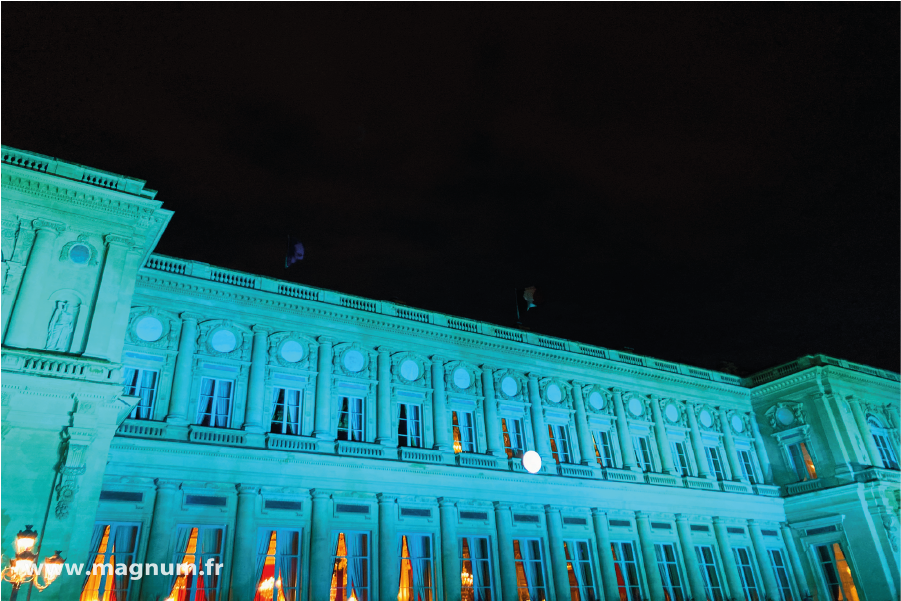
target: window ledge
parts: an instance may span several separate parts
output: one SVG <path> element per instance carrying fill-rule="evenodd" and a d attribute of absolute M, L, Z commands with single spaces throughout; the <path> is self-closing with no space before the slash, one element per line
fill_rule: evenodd
<path fill-rule="evenodd" d="M 373 443 L 350 441 L 338 441 L 335 446 L 335 452 L 339 455 L 356 456 L 374 458 L 386 458 L 385 452 L 386 448 L 381 445 Z"/>
<path fill-rule="evenodd" d="M 316 451 L 318 447 L 318 439 L 314 438 L 297 435 L 289 435 L 273 433 L 268 433 L 266 436 L 266 447 L 270 449 L 274 449 L 290 451 Z"/>

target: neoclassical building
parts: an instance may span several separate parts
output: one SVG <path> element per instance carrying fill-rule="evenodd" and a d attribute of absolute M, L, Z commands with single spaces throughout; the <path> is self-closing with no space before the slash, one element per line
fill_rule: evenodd
<path fill-rule="evenodd" d="M 899 374 L 821 355 L 807 356 L 746 378 L 152 253 L 172 215 L 143 181 L 4 146 L 2 152 L 2 554 L 9 558 L 17 531 L 34 524 L 41 558 L 59 550 L 70 564 L 114 563 L 143 570 L 141 578 L 106 573 L 87 576 L 66 573 L 33 599 L 370 601 L 759 600 L 891 600 L 899 595 Z M 536 474 L 524 469 L 525 452 L 536 451 L 542 462 Z M 152 574 L 156 566 L 174 565 L 183 573 Z"/>

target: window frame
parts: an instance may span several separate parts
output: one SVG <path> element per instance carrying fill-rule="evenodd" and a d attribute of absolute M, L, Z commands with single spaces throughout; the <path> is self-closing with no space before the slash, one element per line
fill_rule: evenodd
<path fill-rule="evenodd" d="M 750 547 L 737 545 L 732 545 L 733 556 L 740 579 L 744 595 L 747 601 L 765 601 L 761 594 L 761 590 L 758 584 L 760 580 L 758 571 L 755 568 L 753 556 Z M 740 551 L 744 551 L 747 558 L 747 564 L 743 563 L 741 556 Z M 748 576 L 750 576 L 751 581 L 749 582 Z"/>
<path fill-rule="evenodd" d="M 834 598 L 829 593 L 829 586 L 839 586 L 842 598 L 847 599 L 851 598 L 841 577 L 839 565 L 834 550 L 835 546 L 839 546 L 850 575 L 851 583 L 855 590 L 856 596 L 860 598 L 858 580 L 855 576 L 855 572 L 851 563 L 848 559 L 846 548 L 840 541 L 835 540 L 830 542 L 812 545 L 812 549 L 819 573 L 821 586 L 826 587 L 822 590 L 827 594 L 823 598 L 830 601 Z M 838 581 L 834 584 L 829 581 L 824 568 L 824 560 L 820 552 L 822 548 L 828 553 L 830 564 Z"/>
<path fill-rule="evenodd" d="M 705 450 L 705 454 L 711 474 L 718 481 L 722 481 L 726 479 L 726 474 L 722 458 L 720 454 L 718 445 L 704 445 Z"/>
<path fill-rule="evenodd" d="M 784 446 L 794 475 L 798 478 L 798 482 L 808 481 L 817 479 L 816 462 L 811 452 L 806 440 L 798 440 Z M 798 457 L 795 457 L 791 450 L 795 448 L 798 450 Z M 811 468 L 813 472 L 811 475 Z"/>
<path fill-rule="evenodd" d="M 365 397 L 345 394 L 338 395 L 338 416 L 336 430 L 336 440 L 340 441 L 355 442 L 365 442 L 366 430 L 366 401 Z M 351 416 L 355 414 L 351 409 L 351 400 L 359 402 L 360 425 L 359 432 L 359 438 L 354 438 L 351 423 Z M 347 426 L 342 428 L 341 422 L 342 415 L 347 415 Z M 345 433 L 342 439 L 342 429 Z"/>
<path fill-rule="evenodd" d="M 109 528 L 107 547 L 103 554 L 102 564 L 108 564 L 111 556 L 117 564 L 123 563 L 130 565 L 136 562 L 143 532 L 143 522 L 135 522 L 100 520 L 93 525 L 102 525 Z M 134 542 L 134 550 L 123 555 L 130 556 L 130 561 L 121 561 L 122 554 L 118 551 L 112 553 L 109 546 L 114 536 L 114 528 L 123 527 L 137 527 Z M 105 591 L 107 578 L 113 577 L 111 590 L 118 591 L 114 574 L 108 574 L 105 570 L 101 570 L 97 587 L 98 597 L 101 597 L 100 591 Z M 98 552 L 89 549 L 88 561 L 85 565 L 86 576 L 97 562 L 97 557 L 100 553 L 98 548 Z M 133 595 L 132 579 L 128 577 L 123 601 Z M 89 581 L 87 577 L 81 587 L 80 596 L 85 594 L 85 588 Z M 116 598 L 120 598 L 117 593 Z"/>
<path fill-rule="evenodd" d="M 399 447 L 412 448 L 423 448 L 424 439 L 423 432 L 424 428 L 422 407 L 419 403 L 397 402 L 397 439 Z M 417 425 L 418 434 L 410 434 L 410 424 L 412 423 Z M 402 434 L 401 429 L 402 423 L 406 425 L 406 432 Z M 411 409 L 415 417 L 410 417 Z"/>
<path fill-rule="evenodd" d="M 616 467 L 616 463 L 613 444 L 611 434 L 609 430 L 596 429 L 592 429 L 591 432 L 596 458 L 601 467 Z M 601 437 L 601 445 L 598 444 L 598 437 Z"/>
<path fill-rule="evenodd" d="M 695 544 L 694 549 L 698 560 L 698 564 L 704 584 L 707 597 L 711 601 L 725 601 L 726 598 L 723 583 L 722 571 L 717 561 L 718 557 L 715 549 L 712 544 Z M 717 582 L 715 586 L 710 579 L 710 568 L 712 568 L 713 573 L 716 578 Z M 704 556 L 704 550 L 709 551 L 710 561 L 708 562 Z"/>
<path fill-rule="evenodd" d="M 792 587 L 792 574 L 789 567 L 786 555 L 781 548 L 767 548 L 767 553 L 770 559 L 771 566 L 773 570 L 780 596 L 781 601 L 794 601 L 795 597 L 795 593 Z M 775 560 L 777 555 L 782 563 L 778 566 Z M 779 578 L 781 573 L 784 578 Z"/>
<path fill-rule="evenodd" d="M 738 449 L 737 451 L 740 469 L 742 470 L 744 476 L 750 484 L 755 485 L 759 483 L 759 481 L 751 450 L 747 449 Z"/>
<path fill-rule="evenodd" d="M 650 434 L 645 435 L 637 434 L 632 434 L 632 443 L 635 454 L 636 462 L 643 472 L 647 473 L 656 471 L 650 439 Z M 641 456 L 645 455 L 644 460 Z"/>
<path fill-rule="evenodd" d="M 271 410 L 269 432 L 272 433 L 286 435 L 302 435 L 302 429 L 304 406 L 304 395 L 305 391 L 302 389 L 279 386 L 273 386 L 273 392 L 274 396 Z M 297 418 L 295 426 L 296 432 L 290 434 L 287 430 L 287 396 L 289 392 L 293 392 L 297 393 Z M 282 419 L 280 423 L 282 431 L 276 433 L 272 429 L 275 424 L 275 417 L 280 404 L 282 407 Z"/>
<path fill-rule="evenodd" d="M 371 599 L 372 583 L 372 532 L 367 530 L 338 529 L 332 528 L 329 532 L 329 539 L 335 532 L 339 532 L 339 539 L 337 539 L 340 543 L 340 535 L 345 535 L 345 549 L 346 547 L 346 536 L 349 534 L 362 534 L 366 536 L 366 552 L 365 556 L 366 566 L 366 585 L 362 587 L 353 585 L 351 590 L 357 594 L 357 598 L 361 601 L 368 601 Z M 337 542 L 335 548 L 330 551 L 332 569 L 329 578 L 331 583 L 331 578 L 335 573 L 338 558 L 342 558 L 347 559 L 348 555 L 337 555 L 338 545 Z M 337 598 L 337 590 L 330 587 L 330 598 L 332 591 L 334 591 Z M 362 591 L 366 595 L 359 595 Z M 345 594 L 345 601 L 347 597 Z"/>
<path fill-rule="evenodd" d="M 234 410 L 235 396 L 235 392 L 237 385 L 237 379 L 219 378 L 212 376 L 204 375 L 200 377 L 200 387 L 198 395 L 198 400 L 196 424 L 205 427 L 225 429 L 231 428 Z M 218 394 L 221 383 L 229 383 L 230 387 L 228 399 L 228 407 L 226 423 L 223 427 L 215 424 L 213 409 L 215 399 L 222 398 Z M 210 401 L 210 412 L 201 411 L 203 408 L 204 398 L 208 396 L 203 394 L 204 384 L 204 380 L 212 380 L 214 384 L 213 387 L 213 394 L 209 397 Z M 204 425 L 203 421 L 205 416 L 209 418 L 209 423 Z M 218 417 L 219 414 L 214 414 Z"/>
<path fill-rule="evenodd" d="M 642 601 L 643 597 L 642 580 L 642 568 L 638 552 L 636 551 L 637 543 L 632 540 L 611 540 L 611 549 L 614 560 L 614 571 L 617 575 L 617 584 L 621 599 L 624 591 L 626 595 L 626 601 Z M 622 552 L 627 544 L 633 558 L 631 561 L 626 558 L 626 554 Z M 635 582 L 632 582 L 627 566 L 633 566 L 634 570 Z M 621 577 L 623 584 L 618 584 Z"/>
<path fill-rule="evenodd" d="M 398 575 L 398 589 L 397 598 L 401 599 L 401 594 L 400 581 L 403 576 L 404 560 L 402 551 L 404 537 L 408 538 L 408 549 L 409 547 L 409 537 L 414 536 L 422 537 L 428 540 L 429 555 L 427 560 L 429 564 L 429 580 L 430 586 L 421 588 L 430 593 L 427 597 L 419 596 L 424 601 L 436 601 L 437 597 L 437 592 L 440 587 L 436 582 L 436 563 L 440 558 L 436 559 L 435 538 L 432 533 L 426 532 L 398 532 L 396 538 L 401 552 L 397 558 L 399 570 Z M 410 567 L 413 573 L 412 556 L 405 559 L 410 562 Z M 412 595 L 415 589 L 411 587 L 406 590 L 410 590 Z M 418 601 L 412 596 L 409 598 L 414 601 Z"/>
<path fill-rule="evenodd" d="M 588 564 L 588 572 L 591 576 L 591 584 L 579 586 L 569 583 L 570 593 L 571 598 L 576 598 L 571 594 L 574 589 L 581 601 L 599 601 L 598 588 L 598 584 L 596 576 L 596 565 L 594 554 L 592 550 L 593 542 L 589 539 L 564 539 L 564 557 L 567 564 L 567 571 L 571 570 L 574 574 L 581 564 Z M 584 546 L 588 556 L 584 560 L 578 557 L 566 558 L 567 548 L 574 549 L 578 549 L 580 544 Z M 582 588 L 588 593 L 584 598 L 582 594 Z"/>
<path fill-rule="evenodd" d="M 668 599 L 687 601 L 688 597 L 687 583 L 681 565 L 681 559 L 677 543 L 664 541 L 654 542 L 655 555 L 657 562 L 657 566 L 661 579 L 661 583 L 664 589 L 665 594 Z M 673 557 L 671 561 L 667 560 L 664 551 L 667 547 L 671 549 Z M 673 583 L 673 575 L 674 571 L 678 582 Z"/>
<path fill-rule="evenodd" d="M 513 546 L 514 570 L 516 570 L 518 564 L 522 564 L 524 578 L 526 578 L 526 563 L 537 563 L 540 576 L 541 576 L 541 586 L 539 587 L 543 592 L 544 599 L 548 600 L 549 589 L 548 576 L 545 564 L 544 540 L 540 537 L 516 537 L 511 540 L 511 546 Z M 522 543 L 531 543 L 536 542 L 539 553 L 538 559 L 532 557 L 532 545 Z M 516 543 L 519 544 L 521 559 L 516 559 L 515 554 Z M 524 589 L 518 586 L 518 577 L 517 579 L 517 592 L 525 590 L 527 596 L 532 597 L 528 592 L 528 588 Z"/>
<path fill-rule="evenodd" d="M 257 548 L 259 548 L 260 537 L 274 532 L 276 535 L 276 551 L 274 555 L 269 555 L 268 551 L 264 554 L 255 554 L 258 562 L 261 555 L 274 558 L 277 567 L 272 576 L 278 581 L 278 558 L 282 556 L 279 552 L 278 538 L 281 533 L 291 533 L 297 535 L 297 554 L 289 556 L 296 558 L 297 571 L 295 581 L 297 586 L 288 588 L 294 591 L 294 597 L 293 601 L 300 601 L 303 589 L 302 576 L 303 536 L 303 529 L 300 527 L 296 528 L 280 527 L 259 527 L 257 537 Z M 258 587 L 260 582 L 256 582 L 253 586 Z M 289 595 L 285 595 L 285 599 L 289 599 Z"/>
<path fill-rule="evenodd" d="M 549 440 L 552 456 L 557 463 L 569 464 L 573 463 L 573 455 L 567 424 L 547 424 L 548 430 Z"/>
<path fill-rule="evenodd" d="M 489 576 L 489 581 L 488 585 L 480 585 L 477 590 L 472 586 L 472 597 L 473 601 L 485 601 L 485 599 L 495 600 L 495 579 L 493 561 L 493 550 L 491 544 L 491 537 L 487 535 L 467 535 L 458 535 L 458 553 L 460 557 L 461 575 L 465 567 L 464 562 L 470 562 L 471 575 L 475 573 L 475 563 L 487 563 L 487 572 Z M 485 540 L 487 551 L 485 558 L 472 559 L 471 542 L 475 540 Z M 470 558 L 463 557 L 463 539 L 467 539 L 467 544 L 470 548 Z M 483 597 L 481 592 L 487 591 L 488 597 Z M 462 580 L 461 582 L 461 597 L 463 591 Z"/>
<path fill-rule="evenodd" d="M 124 394 L 130 396 L 139 396 L 143 400 L 143 396 L 140 392 L 145 389 L 142 384 L 143 378 L 145 372 L 154 373 L 155 377 L 151 391 L 151 397 L 149 406 L 145 408 L 140 401 L 133 409 L 129 415 L 129 419 L 149 420 L 153 420 L 161 375 L 161 370 L 142 367 L 127 364 L 122 366 L 125 372 L 123 376 L 123 382 Z M 127 384 L 126 380 L 129 370 L 134 371 L 134 384 Z M 138 416 L 139 411 L 145 412 L 147 416 L 143 417 Z"/>
<path fill-rule="evenodd" d="M 218 563 L 226 567 L 224 559 L 225 549 L 229 542 L 226 537 L 228 533 L 226 525 L 191 523 L 193 524 L 178 523 L 175 528 L 176 535 L 173 542 L 177 541 L 177 534 L 180 528 L 197 529 L 196 546 L 201 543 L 203 530 L 221 530 L 220 547 L 218 553 L 203 553 L 196 550 L 193 554 L 195 558 L 193 565 L 195 566 L 194 576 L 199 575 L 200 571 L 204 571 L 203 575 L 206 576 L 205 567 L 207 560 L 211 557 L 218 556 Z M 222 584 L 228 573 L 223 574 L 224 570 L 217 573 L 217 585 L 215 591 L 216 601 L 222 601 Z M 192 599 L 196 596 L 197 588 L 197 579 L 193 577 L 190 588 L 186 587 L 185 599 Z M 182 560 L 187 555 L 186 551 L 174 549 L 172 553 L 173 564 L 177 565 L 182 564 Z M 175 574 L 171 577 L 168 589 L 171 592 L 178 578 L 178 569 Z M 204 591 L 209 590 L 205 583 Z"/>
<path fill-rule="evenodd" d="M 671 449 L 674 459 L 675 457 L 674 465 L 679 471 L 679 475 L 682 477 L 691 477 L 693 474 L 691 467 L 691 462 L 689 456 L 689 451 L 686 445 L 687 444 L 685 440 L 671 441 Z"/>
<path fill-rule="evenodd" d="M 472 411 L 452 409 L 451 414 L 452 435 L 454 448 L 455 453 L 473 453 L 477 452 L 477 446 L 475 438 L 475 420 Z M 464 441 L 462 435 L 464 430 L 468 431 L 470 435 L 468 444 L 472 448 L 464 448 Z M 469 424 L 465 425 L 461 423 L 461 416 L 465 416 L 468 420 Z M 459 445 L 460 451 L 457 450 Z"/>
<path fill-rule="evenodd" d="M 884 427 L 878 419 L 872 415 L 867 418 L 867 425 L 879 454 L 884 467 L 888 469 L 899 470 L 898 458 L 891 443 L 892 438 L 888 434 L 888 429 Z"/>
<path fill-rule="evenodd" d="M 509 459 L 521 458 L 525 452 L 525 444 L 524 419 L 520 417 L 513 417 L 501 416 L 502 436 L 502 441 L 504 445 L 504 449 Z M 508 421 L 516 425 L 515 432 L 511 433 L 509 428 Z"/>

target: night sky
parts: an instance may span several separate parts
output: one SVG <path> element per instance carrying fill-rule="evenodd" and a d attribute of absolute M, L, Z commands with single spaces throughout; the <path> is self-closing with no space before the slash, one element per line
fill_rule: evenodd
<path fill-rule="evenodd" d="M 504 325 L 514 324 L 514 287 L 537 285 L 547 301 L 528 315 L 527 325 L 538 332 L 720 370 L 731 363 L 742 375 L 808 354 L 822 353 L 893 370 L 899 366 L 899 4 L 803 4 L 307 5 L 6 3 L 2 21 L 2 140 L 5 144 L 147 180 L 174 216 L 157 252 Z M 308 258 L 285 272 L 282 249 L 288 232 L 304 240 Z"/>

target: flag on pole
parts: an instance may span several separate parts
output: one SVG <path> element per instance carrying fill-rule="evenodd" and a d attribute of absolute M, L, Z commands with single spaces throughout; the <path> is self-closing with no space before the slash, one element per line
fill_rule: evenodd
<path fill-rule="evenodd" d="M 531 286 L 524 288 L 516 289 L 517 323 L 521 323 L 521 319 L 527 311 L 540 305 L 543 300 L 538 290 L 535 286 Z"/>
<path fill-rule="evenodd" d="M 305 251 L 303 244 L 293 236 L 288 235 L 288 239 L 285 260 L 285 267 L 286 269 L 296 262 L 303 260 Z"/>

